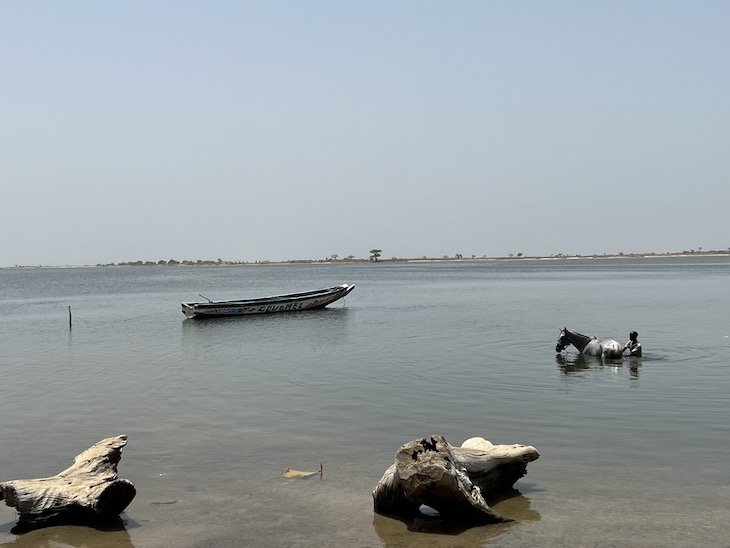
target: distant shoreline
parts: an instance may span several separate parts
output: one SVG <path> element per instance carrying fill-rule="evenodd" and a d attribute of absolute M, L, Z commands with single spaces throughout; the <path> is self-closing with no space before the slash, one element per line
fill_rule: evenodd
<path fill-rule="evenodd" d="M 280 261 L 264 260 L 249 261 L 211 260 L 198 260 L 140 261 L 124 261 L 116 263 L 77 265 L 17 265 L 3 268 L 32 269 L 37 268 L 72 268 L 141 266 L 148 267 L 188 267 L 211 266 L 271 266 L 304 265 L 406 263 L 473 263 L 499 261 L 549 261 L 572 260 L 604 260 L 717 257 L 730 257 L 730 249 L 726 251 L 711 250 L 707 251 L 692 251 L 657 253 L 658 252 L 636 253 L 573 255 L 562 254 L 529 256 L 518 254 L 503 256 L 469 256 L 420 257 L 402 258 L 395 257 L 384 259 L 360 258 L 296 259 Z"/>

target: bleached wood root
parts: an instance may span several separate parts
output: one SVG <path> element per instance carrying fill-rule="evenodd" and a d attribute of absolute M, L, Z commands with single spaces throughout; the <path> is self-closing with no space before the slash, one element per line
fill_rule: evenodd
<path fill-rule="evenodd" d="M 46 478 L 14 480 L 0 483 L 0 499 L 4 499 L 8 506 L 16 508 L 19 514 L 18 525 L 32 527 L 63 522 L 93 522 L 107 519 L 119 515 L 132 501 L 136 493 L 135 487 L 128 480 L 118 479 L 117 465 L 121 457 L 122 448 L 127 444 L 127 435 L 122 435 L 103 439 L 74 458 L 73 465 L 55 476 Z"/>
<path fill-rule="evenodd" d="M 442 435 L 432 435 L 431 437 L 411 441 L 401 446 L 395 456 L 395 462 L 385 472 L 373 492 L 374 508 L 377 513 L 399 517 L 412 518 L 420 515 L 420 506 L 425 505 L 437 510 L 442 518 L 454 521 L 489 523 L 509 521 L 490 508 L 483 496 L 511 488 L 517 480 L 526 474 L 526 465 L 540 456 L 533 446 L 517 445 L 494 445 L 482 438 L 470 438 L 460 447 L 451 446 Z"/>

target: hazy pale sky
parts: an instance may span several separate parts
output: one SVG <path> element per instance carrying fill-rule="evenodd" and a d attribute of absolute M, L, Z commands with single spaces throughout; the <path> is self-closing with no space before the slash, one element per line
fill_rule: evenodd
<path fill-rule="evenodd" d="M 511 1 L 150 1 L 106 2 L 65 0 L 0 2 L 0 186 L 3 200 L 0 266 L 19 264 L 61 265 L 168 259 L 280 260 L 340 256 L 367 257 L 369 249 L 381 248 L 383 257 L 628 252 L 727 249 L 730 241 L 730 1 L 515 2 Z"/>

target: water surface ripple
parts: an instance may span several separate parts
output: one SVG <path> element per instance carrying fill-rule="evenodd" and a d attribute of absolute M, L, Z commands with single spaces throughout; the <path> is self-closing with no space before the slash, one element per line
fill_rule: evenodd
<path fill-rule="evenodd" d="M 124 433 L 130 437 L 119 470 L 139 492 L 116 531 L 66 527 L 19 535 L 10 532 L 16 516 L 8 507 L 0 508 L 0 542 L 54 542 L 67 545 L 218 546 L 325 545 L 329 546 L 600 545 L 680 546 L 726 544 L 730 425 L 730 259 L 701 257 L 611 260 L 454 262 L 434 264 L 349 264 L 268 266 L 29 269 L 0 269 L 0 331 L 2 335 L 0 460 L 3 480 L 52 475 L 69 465 L 73 456 L 103 437 Z M 504 526 L 477 527 L 451 536 L 410 531 L 402 522 L 373 515 L 370 493 L 401 443 L 436 431 L 456 445 L 471 436 L 483 436 L 497 443 L 528 443 L 542 453 L 511 494 L 491 501 L 498 510 L 518 521 Z M 357 284 L 345 301 L 318 312 L 198 321 L 183 319 L 179 302 L 197 300 L 200 293 L 219 300 L 325 287 L 340 283 Z M 554 350 L 559 330 L 563 327 L 625 343 L 629 330 L 638 330 L 645 352 L 641 359 L 603 360 L 579 356 L 572 347 L 557 357 Z M 293 481 L 283 478 L 284 467 L 316 470 L 324 462 L 325 478 Z M 73 329 L 68 328 L 68 306 L 73 307 Z"/>

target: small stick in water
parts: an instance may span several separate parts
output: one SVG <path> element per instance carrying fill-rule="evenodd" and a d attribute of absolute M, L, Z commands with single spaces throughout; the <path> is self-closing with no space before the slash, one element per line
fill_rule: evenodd
<path fill-rule="evenodd" d="M 72 329 L 72 318 L 71 307 L 69 304 L 68 308 L 69 316 L 69 329 Z"/>

